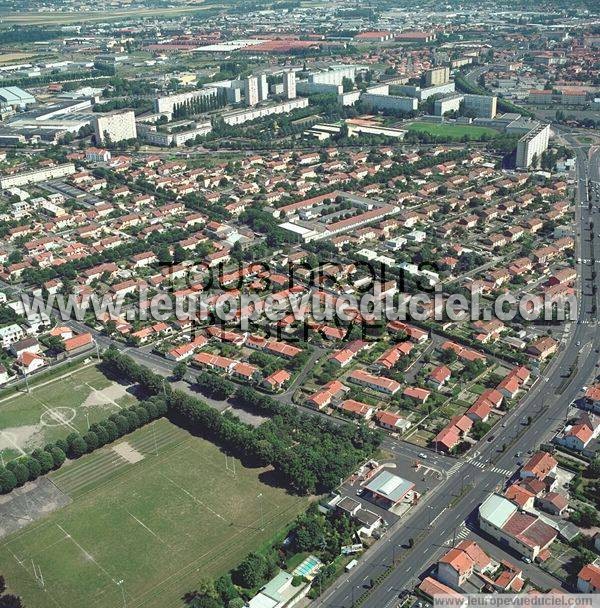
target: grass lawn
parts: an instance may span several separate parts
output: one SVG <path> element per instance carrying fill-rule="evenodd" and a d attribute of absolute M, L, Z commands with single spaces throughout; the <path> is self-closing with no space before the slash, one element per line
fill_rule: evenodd
<path fill-rule="evenodd" d="M 420 447 L 427 447 L 431 442 L 435 436 L 435 434 L 424 429 L 420 429 L 413 433 L 409 436 L 405 436 L 405 440 Z"/>
<path fill-rule="evenodd" d="M 443 124 L 420 122 L 410 123 L 408 131 L 415 131 L 429 134 L 429 135 L 449 138 L 460 139 L 466 136 L 473 140 L 481 139 L 482 136 L 497 137 L 499 132 L 491 128 L 467 125 Z"/>
<path fill-rule="evenodd" d="M 270 477 L 269 470 L 244 468 L 239 461 L 226 463 L 225 455 L 215 446 L 162 419 L 135 432 L 113 445 L 65 466 L 51 476 L 53 482 L 74 499 L 70 505 L 8 537 L 0 543 L 0 569 L 13 591 L 21 595 L 27 608 L 70 607 L 119 608 L 123 605 L 121 581 L 128 608 L 182 608 L 182 595 L 193 590 L 201 579 L 219 576 L 238 564 L 247 553 L 264 545 L 307 507 L 308 499 L 289 495 L 284 489 L 262 482 Z M 44 588 L 35 580 L 34 568 L 44 578 Z"/>
<path fill-rule="evenodd" d="M 136 402 L 135 397 L 126 391 L 126 387 L 107 379 L 96 366 L 89 366 L 70 372 L 66 372 L 64 376 L 49 380 L 40 379 L 37 384 L 31 383 L 31 393 L 15 392 L 4 398 L 0 398 L 0 453 L 6 461 L 29 452 L 38 447 L 42 447 L 50 441 L 65 437 L 72 431 L 86 432 L 88 423 L 92 424 L 124 407 L 128 407 Z"/>

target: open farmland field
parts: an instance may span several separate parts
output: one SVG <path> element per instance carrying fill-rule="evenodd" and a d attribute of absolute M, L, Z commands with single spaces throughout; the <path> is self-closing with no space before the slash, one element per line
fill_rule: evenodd
<path fill-rule="evenodd" d="M 88 425 L 105 418 L 123 408 L 133 405 L 137 400 L 126 387 L 107 378 L 98 367 L 92 365 L 74 371 L 48 381 L 41 380 L 37 383 L 31 382 L 31 393 L 19 392 L 4 398 L 0 397 L 0 453 L 5 461 L 30 452 L 37 447 L 43 447 L 46 443 L 62 438 L 75 431 L 84 432 L 88 430 Z"/>
<path fill-rule="evenodd" d="M 0 542 L 0 570 L 29 608 L 67 607 L 120 608 L 123 604 L 123 591 L 128 608 L 174 608 L 183 606 L 182 595 L 196 587 L 199 580 L 219 576 L 238 564 L 247 553 L 262 546 L 306 508 L 308 499 L 289 495 L 285 490 L 266 482 L 270 476 L 269 470 L 247 468 L 229 458 L 215 446 L 161 419 L 94 453 L 65 466 L 50 476 L 53 483 L 72 499 L 72 503 Z"/>

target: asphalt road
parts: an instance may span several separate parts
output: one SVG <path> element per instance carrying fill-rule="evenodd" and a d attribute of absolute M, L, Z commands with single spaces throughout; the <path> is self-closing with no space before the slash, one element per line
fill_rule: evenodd
<path fill-rule="evenodd" d="M 314 605 L 335 608 L 348 607 L 364 593 L 368 593 L 362 605 L 369 608 L 391 608 L 403 589 L 412 588 L 421 574 L 454 543 L 454 536 L 489 493 L 500 488 L 517 469 L 517 451 L 525 454 L 550 438 L 565 416 L 569 405 L 598 373 L 598 352 L 600 348 L 600 330 L 593 304 L 599 305 L 599 292 L 592 292 L 592 270 L 600 266 L 594 259 L 594 248 L 600 247 L 600 199 L 588 210 L 588 176 L 600 182 L 600 151 L 593 151 L 588 160 L 587 151 L 577 148 L 578 185 L 577 198 L 577 221 L 579 228 L 576 257 L 593 262 L 578 263 L 580 302 L 577 320 L 571 323 L 558 354 L 531 388 L 522 403 L 504 418 L 505 426 L 493 431 L 481 443 L 475 457 L 462 462 L 459 469 L 429 494 L 428 500 L 417 506 L 409 517 L 402 520 L 388 533 L 388 537 L 371 548 L 357 567 L 334 584 Z M 365 588 L 370 580 L 388 568 L 395 557 L 400 563 L 383 582 L 370 591 Z M 532 423 L 526 427 L 521 421 L 532 416 Z M 413 549 L 407 547 L 411 537 L 414 542 Z"/>

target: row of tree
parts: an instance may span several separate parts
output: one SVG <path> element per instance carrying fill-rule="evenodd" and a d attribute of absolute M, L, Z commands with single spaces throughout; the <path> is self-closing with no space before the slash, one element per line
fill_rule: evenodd
<path fill-rule="evenodd" d="M 5 494 L 20 486 L 62 466 L 67 456 L 72 459 L 78 458 L 116 440 L 151 421 L 164 416 L 167 411 L 167 405 L 164 399 L 158 397 L 154 397 L 148 400 L 116 413 L 101 421 L 91 425 L 88 431 L 82 435 L 77 432 L 70 433 L 67 437 L 48 444 L 42 449 L 35 449 L 30 456 L 24 456 L 9 462 L 5 467 L 0 468 L 0 493 Z"/>
<path fill-rule="evenodd" d="M 173 111 L 173 119 L 176 120 L 187 118 L 225 107 L 227 103 L 226 93 L 224 89 L 218 87 L 216 95 L 206 95 L 198 96 L 180 103 L 175 104 Z"/>
<path fill-rule="evenodd" d="M 203 401 L 179 391 L 165 390 L 168 397 L 168 414 L 171 421 L 218 444 L 231 453 L 260 466 L 272 465 L 284 485 L 300 494 L 329 492 L 361 462 L 372 455 L 382 441 L 380 434 L 363 426 L 335 425 L 329 420 L 299 412 L 297 408 L 280 402 L 245 385 L 236 391 L 236 399 L 242 406 L 272 418 L 256 429 L 244 423 L 230 413 L 222 415 Z M 132 381 L 141 383 L 150 394 L 158 394 L 162 388 L 162 378 L 111 347 L 104 354 L 104 363 L 120 375 Z"/>

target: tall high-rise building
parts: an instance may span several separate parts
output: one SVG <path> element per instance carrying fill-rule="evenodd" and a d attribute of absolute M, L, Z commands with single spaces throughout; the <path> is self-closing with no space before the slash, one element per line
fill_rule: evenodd
<path fill-rule="evenodd" d="M 96 116 L 94 120 L 95 138 L 97 144 L 105 143 L 107 139 L 113 143 L 124 140 L 135 139 L 137 134 L 135 119 L 135 115 L 133 110 L 127 110 L 108 113 Z"/>
<path fill-rule="evenodd" d="M 449 67 L 438 67 L 427 70 L 425 73 L 425 86 L 433 86 L 445 84 L 449 81 L 450 73 Z"/>
<path fill-rule="evenodd" d="M 268 85 L 267 78 L 266 74 L 260 74 L 258 83 L 259 93 L 259 101 L 263 101 L 267 100 L 269 90 Z"/>
<path fill-rule="evenodd" d="M 464 109 L 472 112 L 475 116 L 485 118 L 494 118 L 497 112 L 497 97 L 493 96 L 469 94 L 464 94 Z"/>
<path fill-rule="evenodd" d="M 550 125 L 540 123 L 519 139 L 517 146 L 516 167 L 524 169 L 537 164 L 541 158 L 542 153 L 547 150 L 549 141 L 550 131 Z"/>
<path fill-rule="evenodd" d="M 250 76 L 244 80 L 245 87 L 245 91 L 246 105 L 251 107 L 258 104 L 259 100 L 259 95 L 258 78 L 254 76 Z"/>
<path fill-rule="evenodd" d="M 283 76 L 284 94 L 287 99 L 292 99 L 296 98 L 296 77 L 294 71 L 286 71 Z"/>

